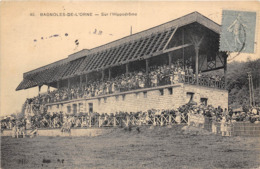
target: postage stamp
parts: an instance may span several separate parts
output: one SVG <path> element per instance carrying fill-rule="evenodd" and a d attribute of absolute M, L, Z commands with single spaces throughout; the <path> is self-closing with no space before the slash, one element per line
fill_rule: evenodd
<path fill-rule="evenodd" d="M 227 10 L 223 10 L 222 13 L 222 25 L 220 39 L 220 51 L 238 52 L 241 53 L 254 53 L 255 36 L 256 22 L 256 12 Z"/>

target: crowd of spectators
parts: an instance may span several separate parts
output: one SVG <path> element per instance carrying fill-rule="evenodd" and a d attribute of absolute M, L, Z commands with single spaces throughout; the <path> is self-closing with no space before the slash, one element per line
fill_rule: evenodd
<path fill-rule="evenodd" d="M 19 128 L 28 127 L 33 129 L 36 128 L 62 128 L 64 125 L 69 123 L 69 127 L 83 127 L 98 126 L 101 121 L 102 126 L 114 126 L 114 117 L 117 122 L 117 126 L 123 126 L 123 120 L 126 124 L 127 118 L 131 119 L 136 125 L 151 125 L 155 123 L 157 125 L 161 125 L 161 118 L 155 118 L 163 116 L 167 119 L 170 114 L 173 122 L 178 123 L 187 123 L 188 119 L 188 114 L 199 114 L 209 118 L 215 122 L 228 122 L 233 123 L 239 121 L 249 122 L 254 123 L 260 123 L 260 108 L 253 108 L 247 112 L 233 112 L 233 110 L 222 109 L 221 107 L 215 108 L 212 105 L 206 106 L 202 104 L 198 105 L 194 104 L 187 104 L 182 106 L 177 109 L 165 110 L 160 110 L 152 109 L 147 111 L 131 112 L 117 112 L 113 114 L 101 113 L 92 113 L 78 114 L 70 115 L 61 113 L 49 113 L 45 112 L 39 115 L 35 115 L 31 117 L 26 117 L 19 119 L 10 119 L 10 118 L 1 120 L 1 129 L 12 129 L 13 125 Z"/>
<path fill-rule="evenodd" d="M 222 109 L 221 107 L 215 108 L 214 107 L 210 105 L 208 106 L 201 105 L 199 106 L 193 106 L 189 108 L 189 113 L 196 114 L 200 114 L 204 116 L 209 117 L 212 121 L 219 122 L 223 121 L 232 123 L 233 122 L 237 122 L 241 121 L 254 123 L 255 121 L 256 123 L 260 122 L 260 108 L 252 108 L 248 111 L 247 112 L 239 111 L 234 111 L 231 109 Z"/>
<path fill-rule="evenodd" d="M 170 84 L 176 84 L 174 83 L 184 82 L 188 83 L 195 84 L 195 76 L 191 67 L 186 67 L 184 68 L 178 64 L 171 64 L 173 65 L 154 66 L 150 67 L 150 71 L 147 75 L 144 70 L 131 72 L 127 74 L 122 74 L 114 78 L 108 79 L 103 81 L 95 80 L 96 81 L 91 80 L 87 83 L 79 84 L 72 85 L 69 89 L 68 87 L 64 87 L 56 90 L 50 91 L 49 90 L 47 94 L 43 94 L 28 100 L 34 104 L 41 104 L 52 103 L 69 100 L 83 98 L 83 97 L 87 98 L 92 97 L 104 95 L 139 89 L 153 87 Z M 206 85 L 213 87 L 217 85 L 221 81 L 224 79 L 217 75 L 211 76 L 204 74 L 199 73 L 200 83 L 202 85 L 208 84 Z M 217 83 L 209 83 L 213 81 Z"/>
<path fill-rule="evenodd" d="M 160 110 L 152 109 L 147 111 L 131 112 L 117 112 L 113 114 L 101 113 L 93 112 L 95 113 L 76 114 L 72 115 L 68 115 L 61 113 L 49 113 L 45 112 L 42 114 L 29 117 L 25 117 L 20 119 L 15 119 L 11 121 L 6 121 L 2 120 L 1 125 L 2 129 L 12 129 L 14 126 L 18 129 L 26 127 L 27 128 L 35 129 L 36 128 L 62 128 L 65 124 L 69 123 L 71 127 L 86 127 L 95 126 L 97 127 L 101 121 L 103 126 L 113 126 L 113 118 L 116 118 L 117 122 L 119 122 L 121 127 L 123 125 L 122 120 L 126 121 L 127 117 L 130 119 L 134 120 L 135 124 L 139 125 L 140 124 L 153 124 L 153 117 L 162 115 L 166 116 L 170 114 L 174 120 L 176 116 L 180 116 L 182 114 L 177 110 Z M 161 123 L 157 118 L 156 123 Z M 181 112 L 185 114 L 185 112 Z M 8 125 L 8 127 L 4 126 Z M 180 123 L 181 121 L 177 122 Z"/>
<path fill-rule="evenodd" d="M 44 112 L 44 113 L 40 115 L 36 115 L 29 118 L 31 119 L 27 119 L 27 123 L 28 123 L 34 128 L 60 128 L 62 125 L 63 121 L 63 117 L 62 113 L 48 113 Z"/>
<path fill-rule="evenodd" d="M 13 118 L 7 117 L 1 120 L 1 129 L 12 129 L 12 127 L 13 127 L 15 123 L 15 119 Z"/>

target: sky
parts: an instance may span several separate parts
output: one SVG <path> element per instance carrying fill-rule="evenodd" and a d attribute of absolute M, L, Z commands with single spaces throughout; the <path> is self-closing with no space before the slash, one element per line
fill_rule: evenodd
<path fill-rule="evenodd" d="M 175 19 L 192 12 L 197 11 L 219 24 L 221 24 L 222 10 L 256 11 L 258 13 L 257 18 L 257 31 L 259 26 L 259 17 L 260 3 L 258 2 L 192 2 L 93 2 L 80 1 L 76 2 L 67 1 L 45 2 L 29 2 L 18 2 L 1 2 L 0 7 L 0 104 L 0 116 L 7 115 L 21 111 L 22 105 L 28 97 L 35 97 L 38 93 L 38 87 L 25 90 L 15 91 L 16 88 L 23 79 L 23 73 L 65 58 L 69 55 L 83 49 L 90 49 L 123 37 L 129 35 L 131 26 L 132 26 L 132 32 L 136 33 Z M 248 58 L 255 59 L 260 58 L 259 51 L 260 47 L 260 43 L 256 43 L 255 48 L 255 53 L 251 54 L 241 54 L 231 61 L 244 61 Z M 138 14 L 131 16 L 110 16 L 110 13 L 130 13 Z M 54 13 L 57 15 L 61 15 L 65 14 L 65 16 L 45 16 L 49 13 Z M 258 32 L 256 31 L 256 42 L 259 42 L 260 38 Z M 40 89 L 45 93 L 47 90 L 47 86 Z M 91 12 L 93 16 L 85 16 Z M 75 45 L 75 40 L 78 40 L 79 44 Z M 94 34 L 95 31 L 101 35 Z"/>

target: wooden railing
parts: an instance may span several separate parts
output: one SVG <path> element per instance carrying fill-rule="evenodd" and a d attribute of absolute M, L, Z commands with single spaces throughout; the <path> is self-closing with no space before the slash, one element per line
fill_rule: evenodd
<path fill-rule="evenodd" d="M 38 128 L 61 128 L 65 123 L 65 126 L 70 126 L 73 128 L 90 128 L 94 127 L 98 128 L 109 127 L 120 127 L 141 126 L 151 126 L 149 125 L 158 126 L 164 126 L 178 124 L 184 124 L 188 123 L 188 114 L 186 113 L 172 112 L 174 113 L 160 114 L 134 114 L 112 115 L 101 115 L 97 114 L 93 115 L 86 115 L 78 117 L 74 121 L 68 120 L 64 121 L 63 125 L 60 123 L 56 123 L 50 119 L 46 121 L 49 124 L 46 126 L 41 123 L 43 122 L 40 122 L 36 124 L 32 121 L 27 126 L 29 129 L 32 125 Z M 59 122 L 62 122 L 61 118 Z"/>
<path fill-rule="evenodd" d="M 225 89 L 225 82 L 224 82 L 221 80 L 216 80 L 211 78 L 199 77 L 198 80 L 198 85 L 201 86 L 216 88 L 221 89 Z M 195 76 L 187 75 L 182 75 L 180 79 L 181 84 L 182 83 L 196 85 L 196 78 Z"/>
<path fill-rule="evenodd" d="M 133 115 L 115 116 L 100 116 L 100 115 L 92 117 L 86 117 L 82 122 L 82 127 L 119 127 L 140 126 L 147 125 L 162 126 L 171 125 L 175 124 L 188 123 L 188 115 L 186 114 L 175 115 L 171 114 L 163 114 L 159 115 L 155 115 L 137 116 Z"/>
<path fill-rule="evenodd" d="M 212 78 L 200 77 L 198 79 L 198 84 L 196 83 L 196 79 L 195 75 L 174 75 L 179 77 L 174 81 L 170 81 L 171 78 L 169 77 L 172 75 L 167 75 L 160 79 L 157 84 L 153 84 L 149 78 L 150 77 L 146 78 L 146 79 L 144 83 L 145 85 L 143 87 L 135 86 L 130 87 L 128 86 L 122 87 L 118 87 L 118 89 L 116 89 L 115 93 L 117 93 L 135 90 L 140 89 L 147 89 L 160 86 L 169 85 L 177 83 L 182 83 L 187 84 L 196 85 L 214 88 L 221 89 L 225 89 L 225 82 L 224 82 L 221 80 L 216 80 Z M 50 100 L 45 102 L 48 103 L 52 103 L 71 100 L 78 99 L 80 99 L 90 97 L 100 96 L 104 95 L 113 94 L 111 91 L 108 93 L 105 92 L 101 94 L 97 95 L 94 94 L 94 92 L 89 96 L 84 95 L 83 90 L 82 93 L 67 94 L 67 97 L 65 98 L 48 97 L 50 98 Z"/>

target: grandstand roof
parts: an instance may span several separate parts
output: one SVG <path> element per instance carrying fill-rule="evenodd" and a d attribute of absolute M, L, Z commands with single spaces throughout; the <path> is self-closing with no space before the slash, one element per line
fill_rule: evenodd
<path fill-rule="evenodd" d="M 220 25 L 219 25 L 206 17 L 197 12 L 194 12 L 163 24 L 123 38 L 89 50 L 88 49 L 84 49 L 76 53 L 69 55 L 69 57 L 31 71 L 24 73 L 23 80 L 16 89 L 17 90 L 25 89 L 41 85 L 46 84 L 78 75 L 82 74 L 86 74 L 90 72 L 100 70 L 138 60 L 148 58 L 161 53 L 166 49 L 169 42 L 173 37 L 173 35 L 177 28 L 196 22 L 219 34 L 220 32 Z"/>

